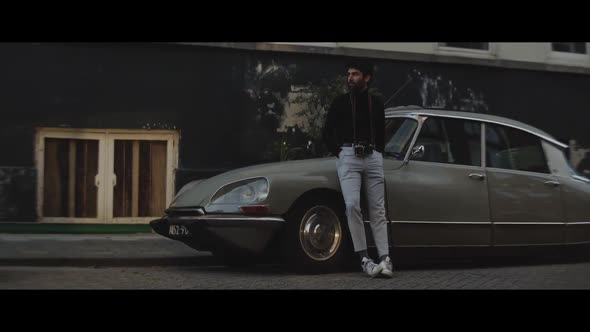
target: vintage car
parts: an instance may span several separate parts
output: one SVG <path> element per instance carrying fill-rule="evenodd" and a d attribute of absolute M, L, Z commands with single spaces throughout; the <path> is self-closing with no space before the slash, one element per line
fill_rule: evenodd
<path fill-rule="evenodd" d="M 413 248 L 474 247 L 499 248 L 513 246 L 548 246 L 590 243 L 590 180 L 580 175 L 571 167 L 565 154 L 567 146 L 543 131 L 523 123 L 498 116 L 406 106 L 386 110 L 386 145 L 384 155 L 384 170 L 389 239 L 392 248 Z M 210 251 L 230 264 L 246 263 L 248 255 L 275 254 L 292 266 L 304 270 L 320 270 L 342 265 L 353 251 L 347 228 L 344 205 L 336 170 L 336 157 L 330 157 L 259 165 L 238 169 L 203 180 L 190 182 L 180 190 L 162 218 L 151 222 L 151 228 L 163 236 L 180 241 L 198 250 Z M 369 244 L 373 243 L 368 230 Z"/>

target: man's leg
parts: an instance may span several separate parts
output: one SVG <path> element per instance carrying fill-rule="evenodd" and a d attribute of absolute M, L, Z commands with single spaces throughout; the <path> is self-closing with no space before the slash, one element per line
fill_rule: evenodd
<path fill-rule="evenodd" d="M 383 163 L 382 155 L 376 151 L 371 156 L 367 156 L 365 160 L 366 164 L 366 169 L 364 175 L 365 188 L 369 211 L 370 224 L 377 249 L 379 257 L 382 258 L 389 255 L 389 246 L 387 230 L 387 220 L 385 214 L 384 192 L 385 188 L 384 182 Z"/>
<path fill-rule="evenodd" d="M 354 249 L 361 257 L 361 264 L 363 271 L 372 277 L 378 276 L 383 271 L 383 267 L 379 264 L 374 263 L 368 256 L 366 238 L 360 203 L 360 194 L 362 175 L 364 168 L 364 160 L 355 156 L 351 147 L 347 150 L 343 150 L 338 161 L 338 173 L 341 187 L 346 207 L 346 212 L 349 229 L 353 243 Z"/>
<path fill-rule="evenodd" d="M 387 228 L 387 221 L 385 213 L 385 208 L 384 193 L 385 189 L 383 167 L 383 159 L 380 153 L 375 151 L 372 155 L 367 157 L 366 162 L 366 169 L 364 179 L 369 209 L 370 223 L 373 235 L 380 259 L 379 267 L 381 267 L 380 273 L 390 278 L 393 277 L 393 270 L 392 263 L 389 257 L 389 248 Z"/>
<path fill-rule="evenodd" d="M 351 236 L 355 252 L 367 251 L 366 236 L 361 212 L 360 201 L 361 177 L 362 167 L 362 160 L 353 155 L 352 148 L 344 148 L 337 162 L 338 175 L 345 203 L 348 226 Z"/>

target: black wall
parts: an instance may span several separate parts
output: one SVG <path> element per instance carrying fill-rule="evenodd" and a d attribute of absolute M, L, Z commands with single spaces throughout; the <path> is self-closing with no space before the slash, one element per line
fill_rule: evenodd
<path fill-rule="evenodd" d="M 280 136 L 265 129 L 256 118 L 257 112 L 274 100 L 274 108 L 286 108 L 286 98 L 292 87 L 310 85 L 320 86 L 344 73 L 344 64 L 350 59 L 343 57 L 305 54 L 262 52 L 179 45 L 129 44 L 0 44 L 0 212 L 0 220 L 34 220 L 36 170 L 34 166 L 34 127 L 162 129 L 178 129 L 181 135 L 176 189 L 191 179 L 207 177 L 226 170 L 253 164 L 278 160 L 277 154 L 265 153 Z M 583 146 L 590 146 L 590 135 L 586 129 L 590 120 L 588 109 L 590 102 L 590 76 L 585 75 L 496 68 L 491 67 L 377 60 L 373 86 L 387 99 L 407 82 L 395 99 L 386 106 L 409 105 L 435 106 L 501 115 L 525 122 L 548 132 L 566 143 L 574 138 Z"/>

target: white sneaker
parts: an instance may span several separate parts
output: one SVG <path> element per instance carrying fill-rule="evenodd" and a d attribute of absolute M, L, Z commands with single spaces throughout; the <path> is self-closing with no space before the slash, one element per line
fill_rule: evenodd
<path fill-rule="evenodd" d="M 389 277 L 387 278 L 392 278 L 393 276 L 393 270 L 392 263 L 389 257 L 387 257 L 382 261 L 381 261 L 379 265 L 382 269 L 380 273 L 383 275 Z"/>
<path fill-rule="evenodd" d="M 363 258 L 361 264 L 363 271 L 373 278 L 377 276 L 381 273 L 382 269 L 382 266 L 373 262 L 373 260 L 365 258 Z"/>

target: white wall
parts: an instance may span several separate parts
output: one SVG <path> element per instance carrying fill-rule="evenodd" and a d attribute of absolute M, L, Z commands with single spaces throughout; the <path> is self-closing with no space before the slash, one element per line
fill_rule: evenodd
<path fill-rule="evenodd" d="M 545 62 L 549 53 L 551 50 L 551 43 L 514 43 L 495 43 L 497 57 L 501 59 L 530 62 Z"/>
<path fill-rule="evenodd" d="M 271 44 L 289 44 L 294 45 L 323 47 L 343 50 L 348 49 L 385 51 L 386 52 L 409 53 L 425 55 L 471 59 L 485 59 L 491 61 L 513 61 L 536 64 L 547 65 L 554 65 L 583 68 L 590 68 L 590 54 L 580 55 L 582 54 L 561 53 L 552 51 L 550 42 L 492 42 L 491 46 L 489 51 L 480 51 L 466 50 L 454 48 L 440 47 L 438 42 L 382 42 L 378 43 L 370 42 L 319 42 L 301 43 L 284 42 Z M 590 42 L 587 48 L 590 53 Z"/>
<path fill-rule="evenodd" d="M 436 43 L 414 42 L 389 42 L 373 43 L 365 42 L 367 43 L 351 42 L 338 42 L 337 45 L 339 47 L 344 47 L 366 49 L 403 52 L 430 54 L 434 54 L 434 48 Z"/>

